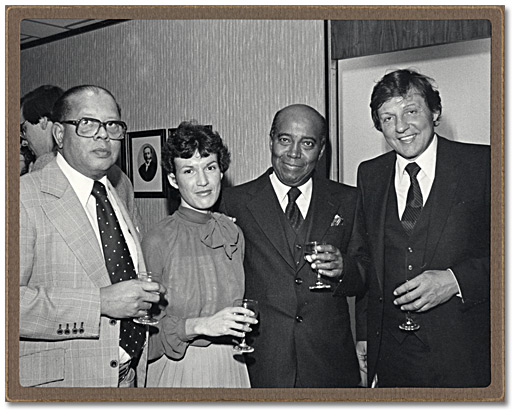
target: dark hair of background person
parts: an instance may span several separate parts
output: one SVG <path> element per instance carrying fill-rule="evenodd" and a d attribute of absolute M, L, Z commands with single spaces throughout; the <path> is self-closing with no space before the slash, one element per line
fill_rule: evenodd
<path fill-rule="evenodd" d="M 167 140 L 162 152 L 162 165 L 166 172 L 175 174 L 175 167 L 174 158 L 190 159 L 197 150 L 202 157 L 207 157 L 211 154 L 216 154 L 220 170 L 224 174 L 227 170 L 230 163 L 230 153 L 218 133 L 213 131 L 208 127 L 190 122 L 182 122 Z"/>
<path fill-rule="evenodd" d="M 25 120 L 32 124 L 37 124 L 42 117 L 47 117 L 49 120 L 54 121 L 52 118 L 52 110 L 55 103 L 64 92 L 61 88 L 51 85 L 43 85 L 31 91 L 21 98 L 20 104 L 23 116 Z"/>
<path fill-rule="evenodd" d="M 66 91 L 61 96 L 56 102 L 53 108 L 52 113 L 52 120 L 55 122 L 59 122 L 66 119 L 72 110 L 73 103 L 72 102 L 72 98 L 77 95 L 87 91 L 93 92 L 97 94 L 103 92 L 109 95 L 114 101 L 116 105 L 117 109 L 118 115 L 121 116 L 121 109 L 115 98 L 111 92 L 101 87 L 93 85 L 82 85 L 73 87 Z"/>
<path fill-rule="evenodd" d="M 414 71 L 406 69 L 402 69 L 386 74 L 375 86 L 372 92 L 370 104 L 372 120 L 376 129 L 382 131 L 378 113 L 379 108 L 387 101 L 395 97 L 404 97 L 412 90 L 417 91 L 425 100 L 431 112 L 440 114 L 434 126 L 437 126 L 442 112 L 442 108 L 440 94 L 434 87 L 435 81 L 431 78 Z"/>

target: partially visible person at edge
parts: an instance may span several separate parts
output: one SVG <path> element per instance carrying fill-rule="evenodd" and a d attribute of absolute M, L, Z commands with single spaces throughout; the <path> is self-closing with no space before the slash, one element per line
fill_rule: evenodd
<path fill-rule="evenodd" d="M 225 215 L 211 211 L 220 194 L 221 180 L 229 165 L 230 155 L 220 136 L 209 128 L 183 121 L 167 141 L 162 154 L 162 164 L 171 186 L 179 191 L 181 200 L 178 210 L 158 223 L 143 239 L 143 251 L 149 269 L 161 276 L 160 280 L 167 288 L 165 315 L 159 322 L 158 333 L 151 335 L 147 387 L 246 388 L 250 386 L 246 365 L 240 355 L 234 355 L 233 338 L 238 339 L 243 337 L 257 321 L 250 310 L 240 307 L 233 307 L 233 300 L 242 298 L 244 294 L 244 273 L 243 269 L 244 239 L 241 230 Z"/>
<path fill-rule="evenodd" d="M 144 316 L 153 303 L 157 303 L 165 289 L 160 283 L 136 280 L 136 271 L 146 271 L 137 233 L 126 209 L 105 174 L 117 159 L 127 126 L 121 119 L 120 107 L 110 92 L 98 86 L 79 86 L 66 91 L 54 105 L 53 114 L 56 120 L 51 129 L 58 148 L 58 155 L 41 169 L 20 177 L 20 325 L 19 362 L 20 384 L 24 386 L 53 387 L 124 387 L 145 386 L 147 351 L 146 345 L 147 327 L 132 322 L 132 318 Z"/>
<path fill-rule="evenodd" d="M 27 140 L 21 137 L 20 138 L 20 176 L 25 174 L 29 172 L 35 160 L 35 156 L 33 152 L 29 148 Z"/>
<path fill-rule="evenodd" d="M 256 351 L 246 356 L 252 387 L 265 388 L 333 388 L 357 387 L 360 381 L 360 373 L 350 323 L 350 318 L 346 295 L 353 296 L 363 289 L 362 268 L 365 259 L 359 249 L 363 246 L 353 228 L 356 208 L 357 193 L 354 188 L 315 175 L 316 164 L 324 152 L 327 139 L 327 123 L 323 116 L 311 107 L 299 103 L 281 109 L 274 117 L 270 133 L 271 167 L 260 177 L 248 183 L 223 190 L 221 210 L 236 219 L 246 238 L 245 272 L 246 280 L 246 297 L 259 300 L 260 321 L 250 335 Z M 310 264 L 304 258 L 304 244 L 309 241 L 319 241 L 318 253 L 312 255 Z M 331 290 L 312 291 L 309 287 L 315 284 L 318 270 Z"/>
<path fill-rule="evenodd" d="M 43 85 L 22 96 L 20 107 L 20 135 L 27 143 L 37 159 L 28 168 L 27 172 L 40 169 L 56 157 L 57 147 L 53 137 L 52 130 L 54 119 L 52 112 L 54 104 L 63 93 L 61 88 L 51 85 Z M 109 168 L 107 175 L 111 183 L 131 214 L 133 223 L 138 232 L 142 232 L 142 220 L 137 205 L 135 204 L 133 187 L 129 177 L 115 164 Z"/>
<path fill-rule="evenodd" d="M 374 125 L 382 134 L 392 151 L 360 165 L 357 174 L 361 208 L 372 265 L 368 279 L 368 294 L 358 302 L 357 318 L 359 339 L 365 341 L 358 344 L 363 369 L 368 369 L 369 386 L 388 387 L 486 387 L 490 382 L 490 151 L 489 146 L 460 143 L 443 138 L 435 132 L 442 110 L 440 94 L 434 86 L 434 80 L 420 73 L 403 69 L 388 73 L 376 84 L 372 92 L 370 107 Z M 411 313 L 412 322 L 421 327 L 414 329 L 406 320 L 405 312 Z"/>

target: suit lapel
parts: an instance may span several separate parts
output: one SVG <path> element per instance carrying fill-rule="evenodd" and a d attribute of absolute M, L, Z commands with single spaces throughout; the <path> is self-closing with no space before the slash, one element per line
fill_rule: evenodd
<path fill-rule="evenodd" d="M 266 236 L 268 241 L 273 245 L 282 257 L 290 266 L 294 268 L 294 259 L 286 239 L 283 226 L 280 219 L 278 212 L 281 208 L 269 178 L 270 170 L 257 180 L 256 186 L 250 190 L 251 199 L 247 206 L 256 222 L 259 224 L 261 229 Z"/>
<path fill-rule="evenodd" d="M 383 290 L 384 264 L 384 258 L 385 254 L 384 247 L 385 225 L 388 198 L 389 192 L 395 192 L 394 183 L 396 154 L 392 152 L 383 160 L 383 164 L 380 170 L 378 170 L 380 175 L 374 178 L 373 181 L 362 185 L 365 191 L 364 198 L 367 200 L 365 206 L 368 232 L 374 236 L 374 265 L 378 281 L 381 291 Z"/>
<path fill-rule="evenodd" d="M 310 215 L 311 222 L 309 236 L 309 241 L 321 241 L 329 228 L 334 217 L 337 214 L 340 203 L 332 193 L 326 182 L 320 179 L 314 178 L 313 188 L 311 202 L 309 209 L 308 218 Z"/>
<path fill-rule="evenodd" d="M 450 147 L 450 142 L 443 138 L 439 137 L 435 174 L 435 178 L 434 182 L 428 203 L 432 203 L 432 212 L 429 226 L 426 246 L 425 261 L 426 268 L 428 268 L 434 255 L 448 217 L 455 200 L 457 186 L 458 182 L 460 165 L 458 162 L 458 157 L 451 152 Z"/>
<path fill-rule="evenodd" d="M 90 222 L 73 189 L 57 164 L 53 161 L 42 170 L 42 192 L 55 196 L 56 198 L 44 204 L 42 208 L 48 218 L 79 261 L 95 286 L 99 287 L 110 285 L 110 281 L 104 265 L 104 259 L 96 237 Z"/>

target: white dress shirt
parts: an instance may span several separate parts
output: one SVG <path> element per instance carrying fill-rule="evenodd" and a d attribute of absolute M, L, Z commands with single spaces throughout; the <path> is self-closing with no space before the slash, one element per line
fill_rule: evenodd
<path fill-rule="evenodd" d="M 399 218 L 401 219 L 405 210 L 408 191 L 410 186 L 410 177 L 405 168 L 409 163 L 414 162 L 418 164 L 421 169 L 417 175 L 418 180 L 423 198 L 423 206 L 426 204 L 432 188 L 435 177 L 438 138 L 434 133 L 434 138 L 426 150 L 414 160 L 408 160 L 397 154 L 395 169 L 395 186 L 398 208 Z M 448 268 L 457 284 L 458 290 L 457 296 L 462 297 L 460 287 L 453 271 Z"/>
<path fill-rule="evenodd" d="M 408 191 L 410 186 L 410 177 L 405 168 L 409 163 L 414 162 L 421 168 L 417 176 L 423 198 L 423 205 L 425 205 L 429 196 L 435 177 L 435 173 L 437 154 L 437 145 L 438 141 L 436 133 L 434 138 L 426 150 L 418 157 L 414 160 L 408 160 L 397 154 L 395 170 L 395 186 L 398 208 L 399 218 L 401 219 L 405 210 Z"/>
<path fill-rule="evenodd" d="M 301 195 L 297 198 L 296 203 L 304 219 L 306 218 L 310 205 L 312 195 L 313 183 L 311 177 L 307 182 L 297 188 L 301 191 Z M 284 214 L 289 201 L 287 194 L 291 188 L 291 187 L 284 184 L 280 181 L 274 172 L 270 176 L 270 180 L 275 192 L 281 207 L 284 212 Z"/>

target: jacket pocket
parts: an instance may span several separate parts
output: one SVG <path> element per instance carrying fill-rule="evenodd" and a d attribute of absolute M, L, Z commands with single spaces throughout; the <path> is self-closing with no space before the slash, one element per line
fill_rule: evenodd
<path fill-rule="evenodd" d="M 28 387 L 42 385 L 48 383 L 59 381 L 64 379 L 64 371 L 65 349 L 53 349 L 21 356 L 19 359 L 20 385 Z"/>

